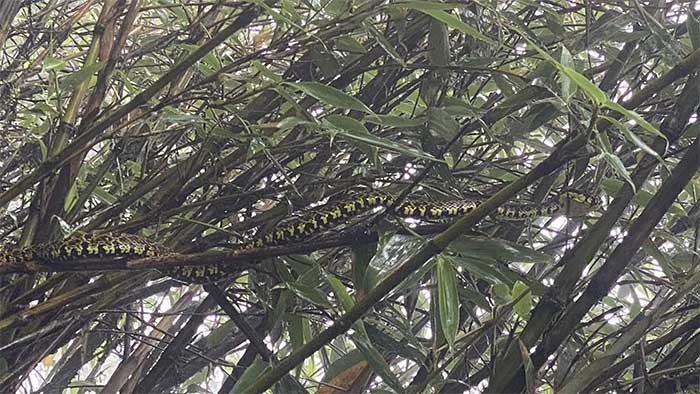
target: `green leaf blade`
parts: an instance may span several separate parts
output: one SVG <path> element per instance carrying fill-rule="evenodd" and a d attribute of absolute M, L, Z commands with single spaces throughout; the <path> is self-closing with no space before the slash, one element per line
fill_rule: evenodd
<path fill-rule="evenodd" d="M 324 103 L 334 107 L 355 110 L 373 115 L 373 111 L 367 107 L 364 103 L 356 98 L 336 88 L 316 82 L 301 82 L 299 83 L 288 83 L 289 85 L 294 87 Z"/>
<path fill-rule="evenodd" d="M 459 326 L 459 297 L 457 287 L 456 272 L 450 260 L 438 255 L 437 260 L 438 305 L 441 329 L 450 348 L 453 349 Z"/>

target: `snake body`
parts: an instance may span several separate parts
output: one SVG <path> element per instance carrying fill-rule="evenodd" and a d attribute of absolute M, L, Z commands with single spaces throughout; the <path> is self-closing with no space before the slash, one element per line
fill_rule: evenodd
<path fill-rule="evenodd" d="M 481 204 L 482 199 L 436 201 L 408 198 L 396 206 L 397 196 L 390 193 L 372 191 L 358 194 L 348 199 L 314 208 L 304 214 L 281 223 L 270 230 L 248 241 L 237 244 L 235 250 L 241 250 L 288 244 L 306 239 L 324 230 L 374 208 L 384 207 L 396 216 L 408 218 L 437 219 L 460 216 L 470 212 Z M 0 264 L 36 261 L 46 264 L 98 257 L 115 257 L 128 259 L 158 256 L 173 252 L 167 248 L 145 237 L 123 233 L 77 233 L 63 240 L 20 248 L 0 248 Z M 598 199 L 582 192 L 572 190 L 561 193 L 558 197 L 541 204 L 505 204 L 497 208 L 495 215 L 500 218 L 517 220 L 535 217 L 562 214 L 572 217 L 584 215 L 598 205 Z M 225 265 L 214 264 L 205 266 L 180 266 L 164 270 L 165 274 L 185 282 L 200 283 L 220 280 L 230 274 Z"/>

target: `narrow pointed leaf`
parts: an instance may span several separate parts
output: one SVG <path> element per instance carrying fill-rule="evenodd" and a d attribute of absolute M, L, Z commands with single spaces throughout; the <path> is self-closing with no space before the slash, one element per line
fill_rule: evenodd
<path fill-rule="evenodd" d="M 364 103 L 356 98 L 336 88 L 316 82 L 302 82 L 300 83 L 290 83 L 288 84 L 298 89 L 324 103 L 335 107 L 356 110 L 370 114 L 374 113 Z"/>
<path fill-rule="evenodd" d="M 457 287 L 457 281 L 456 277 L 457 273 L 450 260 L 438 255 L 437 260 L 438 305 L 440 322 L 442 331 L 447 342 L 452 350 L 459 326 L 459 297 Z"/>

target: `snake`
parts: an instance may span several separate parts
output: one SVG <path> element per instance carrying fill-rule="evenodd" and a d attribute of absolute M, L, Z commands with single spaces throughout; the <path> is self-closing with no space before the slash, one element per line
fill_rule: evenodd
<path fill-rule="evenodd" d="M 397 194 L 380 191 L 359 192 L 350 197 L 315 207 L 285 221 L 251 239 L 232 245 L 233 250 L 244 250 L 283 245 L 306 240 L 327 229 L 376 208 L 386 208 L 392 214 L 401 218 L 434 219 L 452 218 L 467 214 L 479 206 L 486 199 L 482 198 L 465 199 L 431 200 L 424 198 L 408 198 L 397 204 Z M 81 259 L 106 257 L 132 259 L 160 256 L 174 252 L 168 248 L 144 236 L 125 233 L 76 232 L 64 239 L 25 247 L 0 247 L 0 264 L 15 264 L 33 261 L 48 265 L 54 262 L 69 262 Z M 492 215 L 498 218 L 516 220 L 545 216 L 565 215 L 569 217 L 584 216 L 599 205 L 598 197 L 576 190 L 567 190 L 541 204 L 525 203 L 507 203 L 498 207 Z M 165 274 L 177 280 L 188 283 L 201 283 L 214 282 L 229 277 L 234 269 L 221 263 L 201 266 L 180 266 L 160 270 Z"/>

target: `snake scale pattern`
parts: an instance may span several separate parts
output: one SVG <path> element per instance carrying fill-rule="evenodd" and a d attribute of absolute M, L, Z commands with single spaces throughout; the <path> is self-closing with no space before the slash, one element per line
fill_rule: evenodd
<path fill-rule="evenodd" d="M 281 223 L 269 231 L 251 240 L 237 244 L 234 249 L 239 250 L 281 245 L 303 240 L 369 210 L 380 207 L 388 208 L 395 216 L 406 218 L 437 219 L 461 216 L 475 209 L 484 200 L 478 199 L 437 201 L 408 198 L 395 207 L 396 195 L 389 193 L 373 191 L 356 194 L 348 199 L 314 208 L 299 216 Z M 169 249 L 142 236 L 122 233 L 77 233 L 63 240 L 20 248 L 14 247 L 0 248 L 0 264 L 36 261 L 45 264 L 78 260 L 82 258 L 113 257 L 130 259 L 156 256 L 172 253 Z M 565 215 L 571 217 L 584 215 L 598 206 L 598 199 L 581 191 L 569 190 L 542 204 L 504 204 L 497 209 L 493 216 L 505 219 L 517 220 L 542 216 Z M 202 283 L 220 280 L 230 275 L 225 265 L 214 264 L 205 266 L 181 266 L 163 271 L 167 275 L 187 283 Z"/>

